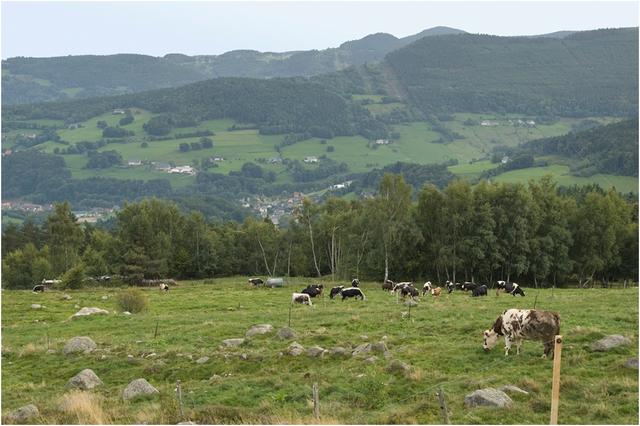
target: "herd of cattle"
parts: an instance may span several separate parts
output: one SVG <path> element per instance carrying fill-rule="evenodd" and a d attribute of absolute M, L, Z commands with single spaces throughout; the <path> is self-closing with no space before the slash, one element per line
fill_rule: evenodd
<path fill-rule="evenodd" d="M 535 340 L 542 341 L 544 345 L 544 352 L 542 357 L 553 357 L 553 344 L 555 335 L 559 334 L 560 326 L 560 318 L 558 313 L 538 310 L 507 309 L 496 320 L 491 328 L 484 331 L 483 349 L 488 352 L 496 345 L 499 337 L 504 337 L 505 345 L 505 357 L 509 354 L 512 344 L 515 343 L 518 355 L 523 340 Z M 382 285 L 382 289 L 396 294 L 398 298 L 404 299 L 408 298 L 413 299 L 420 296 L 420 292 L 411 281 L 395 283 L 389 279 Z M 359 279 L 352 279 L 351 287 L 339 286 L 332 287 L 329 294 L 330 300 L 340 295 L 343 301 L 348 298 L 366 300 L 366 296 L 359 287 Z M 312 306 L 312 299 L 322 295 L 324 288 L 324 284 L 311 284 L 299 292 L 292 293 L 291 304 L 297 303 Z M 456 283 L 447 280 L 444 286 L 449 293 L 459 290 L 471 293 L 471 297 L 487 296 L 488 289 L 486 285 L 480 285 L 472 282 Z M 517 283 L 500 280 L 496 284 L 496 294 L 503 291 L 514 296 L 518 295 L 525 296 L 525 292 Z M 422 287 L 422 296 L 429 294 L 434 297 L 439 297 L 442 291 L 441 287 L 434 287 L 431 282 L 427 280 Z M 261 278 L 250 278 L 249 283 L 258 286 L 264 283 Z"/>

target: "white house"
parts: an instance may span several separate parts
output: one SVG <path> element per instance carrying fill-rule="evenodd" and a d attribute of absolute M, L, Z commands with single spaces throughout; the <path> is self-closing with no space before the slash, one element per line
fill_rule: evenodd
<path fill-rule="evenodd" d="M 194 170 L 192 166 L 179 166 L 169 169 L 168 173 L 175 174 L 184 174 L 195 175 L 196 173 L 195 168 Z"/>
<path fill-rule="evenodd" d="M 112 112 L 112 114 L 116 115 L 120 114 L 124 114 L 126 113 L 124 109 L 114 109 Z"/>
<path fill-rule="evenodd" d="M 214 162 L 215 161 L 217 162 L 224 161 L 224 158 L 219 156 L 216 156 L 212 158 Z"/>
<path fill-rule="evenodd" d="M 498 124 L 497 122 L 488 120 L 482 120 L 480 123 L 481 126 L 497 126 Z"/>
<path fill-rule="evenodd" d="M 314 156 L 308 156 L 303 159 L 304 163 L 318 163 L 318 158 Z"/>
<path fill-rule="evenodd" d="M 385 139 L 378 139 L 374 142 L 378 145 L 385 145 L 389 144 L 389 140 Z"/>
<path fill-rule="evenodd" d="M 141 166 L 142 164 L 141 160 L 129 160 L 127 164 L 129 165 L 127 166 Z"/>
<path fill-rule="evenodd" d="M 161 162 L 155 162 L 151 163 L 154 165 L 155 170 L 168 172 L 171 168 L 171 166 L 169 163 Z"/>
<path fill-rule="evenodd" d="M 509 157 L 505 155 L 505 157 L 504 155 L 501 161 L 501 164 L 507 164 L 509 160 Z"/>

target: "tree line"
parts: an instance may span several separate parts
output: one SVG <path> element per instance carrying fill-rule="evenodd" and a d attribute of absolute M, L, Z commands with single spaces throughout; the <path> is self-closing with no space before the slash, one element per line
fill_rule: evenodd
<path fill-rule="evenodd" d="M 243 221 L 210 222 L 198 211 L 183 212 L 173 203 L 153 198 L 125 205 L 110 226 L 79 224 L 66 203 L 59 204 L 41 226 L 27 221 L 22 226 L 8 225 L 2 234 L 3 266 L 2 284 L 8 288 L 28 288 L 45 278 L 59 277 L 65 274 L 93 276 L 115 274 L 132 283 L 147 278 L 200 278 L 235 275 L 292 276 L 330 276 L 337 280 L 358 278 L 380 281 L 387 278 L 395 280 L 470 281 L 489 283 L 498 279 L 517 280 L 525 285 L 546 286 L 574 283 L 584 287 L 600 281 L 636 279 L 638 272 L 638 201 L 628 202 L 613 190 L 559 190 L 549 176 L 525 185 L 482 182 L 474 187 L 465 181 L 453 181 L 441 190 L 431 185 L 423 186 L 415 195 L 401 175 L 387 173 L 381 178 L 376 196 L 355 200 L 330 198 L 321 203 L 304 200 L 291 219 L 277 227 L 268 219 L 247 218 Z"/>

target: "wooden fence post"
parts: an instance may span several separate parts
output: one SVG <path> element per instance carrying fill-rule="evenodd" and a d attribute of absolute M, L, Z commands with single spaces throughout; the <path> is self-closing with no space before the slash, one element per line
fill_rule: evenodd
<path fill-rule="evenodd" d="M 443 420 L 443 424 L 451 424 L 450 421 L 448 414 L 448 411 L 445 399 L 444 392 L 441 386 L 440 386 L 438 391 L 437 393 L 439 400 L 439 404 L 441 413 Z"/>
<path fill-rule="evenodd" d="M 317 383 L 313 383 L 312 389 L 313 405 L 313 410 L 315 419 L 319 419 L 320 415 L 319 398 L 318 384 Z"/>
<path fill-rule="evenodd" d="M 181 382 L 180 380 L 177 380 L 176 387 L 177 398 L 178 400 L 180 413 L 181 419 L 184 419 L 183 405 L 182 401 Z"/>
<path fill-rule="evenodd" d="M 289 309 L 288 322 L 288 326 L 290 329 L 291 325 L 291 314 L 293 303 L 291 303 Z"/>
<path fill-rule="evenodd" d="M 556 335 L 554 340 L 553 365 L 552 388 L 551 410 L 550 425 L 557 425 L 558 423 L 559 396 L 560 384 L 561 351 L 562 351 L 562 335 Z"/>

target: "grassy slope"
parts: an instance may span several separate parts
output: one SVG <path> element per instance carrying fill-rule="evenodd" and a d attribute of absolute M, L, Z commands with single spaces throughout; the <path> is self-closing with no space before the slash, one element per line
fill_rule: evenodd
<path fill-rule="evenodd" d="M 435 300 L 428 296 L 412 312 L 412 321 L 400 317 L 407 309 L 373 283 L 362 284 L 368 301 L 317 301 L 314 307 L 294 306 L 291 325 L 298 333 L 297 341 L 306 347 L 317 345 L 327 348 L 361 344 L 363 335 L 376 342 L 386 334 L 392 356 L 414 366 L 408 378 L 386 372 L 386 361 L 380 356 L 373 364 L 357 360 L 279 356 L 289 343 L 261 335 L 239 349 L 218 349 L 222 339 L 241 337 L 252 324 L 271 323 L 276 329 L 287 324 L 290 293 L 312 280 L 290 280 L 287 288 L 268 290 L 247 288 L 246 278 L 217 279 L 213 285 L 182 283 L 165 295 L 149 288 L 150 312 L 128 316 L 117 314 L 66 321 L 75 310 L 74 304 L 116 309 L 113 297 L 105 301 L 100 296 L 116 294 L 116 288 L 69 292 L 74 300 L 62 301 L 59 292 L 36 294 L 26 291 L 4 291 L 2 300 L 3 340 L 2 398 L 3 412 L 31 402 L 41 408 L 41 422 L 79 422 L 58 413 L 55 408 L 68 378 L 85 368 L 92 368 L 106 384 L 93 392 L 103 400 L 103 407 L 113 423 L 169 423 L 178 421 L 174 390 L 175 380 L 182 380 L 187 416 L 199 423 L 315 423 L 309 403 L 312 382 L 319 382 L 323 423 L 441 423 L 435 390 L 439 384 L 445 389 L 453 423 L 540 424 L 548 422 L 552 361 L 540 359 L 542 344 L 525 341 L 522 355 L 505 359 L 499 347 L 486 355 L 481 349 L 482 330 L 489 327 L 504 308 L 531 308 L 536 291 L 530 290 L 526 298 L 506 296 L 473 299 L 460 292 Z M 560 414 L 560 423 L 638 423 L 638 372 L 621 367 L 627 358 L 638 356 L 638 290 L 540 290 L 537 301 L 538 308 L 560 311 L 564 338 Z M 512 383 L 532 391 L 529 396 L 515 395 L 512 410 L 464 409 L 464 395 L 476 389 Z M 161 391 L 159 398 L 124 404 L 119 397 L 127 382 L 143 376 Z M 70 337 L 88 335 L 97 342 L 100 350 L 85 356 L 63 356 L 59 350 Z M 588 344 L 607 334 L 624 334 L 631 338 L 634 345 L 604 353 L 589 352 Z M 204 355 L 212 358 L 201 366 L 193 361 Z M 32 302 L 46 305 L 42 311 L 30 310 Z M 55 354 L 46 354 L 47 333 Z M 154 370 L 151 366 L 159 359 L 167 365 Z M 157 353 L 156 358 L 141 358 L 142 353 Z M 158 337 L 153 338 L 156 321 L 160 323 Z M 208 380 L 214 373 L 222 377 L 213 383 Z M 243 352 L 250 360 L 238 358 Z"/>
<path fill-rule="evenodd" d="M 440 136 L 428 123 L 416 122 L 393 126 L 401 138 L 392 144 L 375 148 L 367 147 L 367 140 L 359 136 L 332 138 L 322 145 L 317 137 L 282 148 L 282 155 L 286 158 L 302 160 L 307 156 L 326 156 L 334 160 L 347 163 L 351 172 L 365 172 L 399 161 L 426 164 L 458 159 L 460 164 L 449 169 L 459 177 L 475 178 L 484 170 L 495 166 L 485 161 L 468 164 L 472 160 L 485 157 L 495 145 L 514 146 L 532 139 L 563 134 L 571 130 L 571 125 L 577 123 L 578 119 L 562 119 L 551 125 L 538 125 L 533 128 L 513 127 L 507 120 L 523 117 L 511 114 L 504 115 L 456 113 L 453 120 L 441 123 L 450 130 L 464 137 L 447 144 L 434 143 Z M 140 148 L 145 134 L 142 125 L 153 115 L 147 111 L 133 108 L 135 122 L 123 127 L 136 133 L 131 142 L 124 144 L 109 144 L 99 150 L 118 150 L 125 160 L 171 161 L 179 165 L 191 165 L 193 160 L 222 155 L 226 160 L 218 163 L 218 167 L 210 170 L 220 173 L 239 170 L 245 162 L 254 162 L 258 159 L 278 156 L 274 146 L 282 141 L 282 135 L 264 136 L 254 130 L 226 131 L 234 122 L 228 119 L 206 121 L 195 127 L 174 129 L 172 134 L 209 130 L 215 132 L 213 148 L 183 153 L 178 150 L 178 144 L 196 142 L 199 138 L 177 139 L 149 142 L 148 148 Z M 598 175 L 588 178 L 578 178 L 569 175 L 565 166 L 553 164 L 547 168 L 532 168 L 504 174 L 495 179 L 500 181 L 521 182 L 550 173 L 554 174 L 561 184 L 596 182 L 606 187 L 614 186 L 622 192 L 637 192 L 637 178 Z M 174 187 L 181 187 L 194 182 L 195 177 L 172 175 L 155 171 L 151 167 L 113 168 L 102 170 L 88 170 L 84 168 L 88 157 L 84 155 L 65 155 L 65 160 L 75 178 L 98 176 L 132 179 L 168 178 Z M 100 140 L 102 131 L 96 127 L 97 121 L 103 120 L 113 127 L 123 116 L 107 113 L 81 123 L 84 127 L 72 130 L 65 129 L 58 132 L 64 141 Z M 292 179 L 281 165 L 262 164 L 263 168 L 277 172 L 277 182 L 288 182 Z M 374 103 L 366 107 L 385 108 L 396 104 L 381 104 L 381 95 L 353 95 L 358 99 L 371 99 Z M 490 120 L 500 122 L 499 126 L 463 125 L 468 118 L 475 121 Z M 63 146 L 52 141 L 38 146 L 48 152 Z M 601 123 L 611 122 L 611 118 L 600 118 Z M 327 152 L 327 146 L 334 146 L 334 152 Z M 23 130 L 4 134 L 10 136 Z"/>

